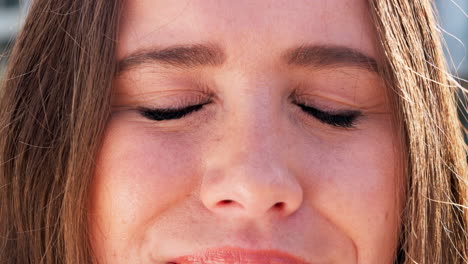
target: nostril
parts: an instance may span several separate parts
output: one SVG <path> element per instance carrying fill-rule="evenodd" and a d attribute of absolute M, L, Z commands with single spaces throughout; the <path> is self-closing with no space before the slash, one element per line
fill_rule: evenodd
<path fill-rule="evenodd" d="M 233 201 L 231 200 L 223 200 L 218 203 L 221 205 L 227 205 L 233 203 Z"/>
<path fill-rule="evenodd" d="M 218 209 L 231 209 L 242 208 L 243 206 L 234 200 L 226 199 L 225 200 L 221 200 L 216 203 L 216 207 L 218 207 Z"/>
<path fill-rule="evenodd" d="M 273 207 L 277 209 L 283 209 L 285 207 L 285 203 L 283 202 L 277 202 L 279 203 L 275 203 Z"/>
<path fill-rule="evenodd" d="M 234 200 L 226 199 L 227 200 L 222 200 L 217 203 L 217 207 L 222 208 L 242 208 L 243 206 Z"/>

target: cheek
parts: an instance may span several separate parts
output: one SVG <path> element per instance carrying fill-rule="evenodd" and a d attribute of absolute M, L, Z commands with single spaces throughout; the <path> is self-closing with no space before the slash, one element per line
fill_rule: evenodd
<path fill-rule="evenodd" d="M 94 248 L 98 254 L 109 260 L 117 260 L 118 252 L 135 253 L 139 246 L 134 245 L 144 244 L 145 233 L 156 221 L 158 227 L 168 232 L 175 219 L 173 209 L 185 201 L 199 189 L 199 176 L 203 174 L 202 158 L 210 145 L 204 141 L 197 143 L 189 136 L 177 136 L 177 133 L 155 134 L 154 129 L 146 128 L 140 124 L 118 120 L 111 120 L 108 125 L 102 147 L 97 160 L 97 166 L 92 185 L 90 224 Z M 336 141 L 337 137 L 315 139 L 300 133 L 294 133 L 294 128 L 284 133 L 295 137 L 283 139 L 292 147 L 284 149 L 288 154 L 289 162 L 295 169 L 297 178 L 301 181 L 304 194 L 302 209 L 312 214 L 304 217 L 301 232 L 311 238 L 317 237 L 318 229 L 326 227 L 310 224 L 309 219 L 323 218 L 333 230 L 330 234 L 338 233 L 352 240 L 359 259 L 358 263 L 373 263 L 377 260 L 390 264 L 396 240 L 395 236 L 398 223 L 396 158 L 399 153 L 399 149 L 390 127 L 385 125 L 355 132 L 352 136 Z M 162 225 L 166 215 L 170 224 Z M 229 148 L 225 148 L 225 154 L 229 154 Z M 184 224 L 180 230 L 191 224 Z"/>
<path fill-rule="evenodd" d="M 317 143 L 308 146 L 316 150 L 310 150 L 309 161 L 306 171 L 310 172 L 307 179 L 312 179 L 306 183 L 309 189 L 307 202 L 321 214 L 328 218 L 339 229 L 354 241 L 361 263 L 367 263 L 380 256 L 382 260 L 391 260 L 396 237 L 398 222 L 398 203 L 397 186 L 399 177 L 397 168 L 396 158 L 399 154 L 399 148 L 392 136 L 391 127 L 364 131 L 349 141 L 338 143 Z"/>
<path fill-rule="evenodd" d="M 120 122 L 116 120 L 109 122 L 101 149 L 96 162 L 97 166 L 92 184 L 90 204 L 91 218 L 91 228 L 93 233 L 103 232 L 94 236 L 105 238 L 108 242 L 99 244 L 114 244 L 134 236 L 144 231 L 151 219 L 162 214 L 189 195 L 197 186 L 192 175 L 196 175 L 195 160 L 198 155 L 193 144 L 176 140 L 172 138 L 155 135 L 150 132 L 151 128 L 146 129 L 130 122 Z M 111 248 L 120 248 L 117 244 Z"/>

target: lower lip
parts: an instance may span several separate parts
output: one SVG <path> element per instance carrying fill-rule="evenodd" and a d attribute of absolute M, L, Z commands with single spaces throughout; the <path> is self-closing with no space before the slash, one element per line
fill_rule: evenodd
<path fill-rule="evenodd" d="M 260 251 L 240 249 L 238 248 L 224 247 L 226 248 L 220 248 L 208 250 L 199 255 L 182 256 L 166 264 L 239 264 L 309 264 L 309 263 L 284 253 L 276 251 Z"/>

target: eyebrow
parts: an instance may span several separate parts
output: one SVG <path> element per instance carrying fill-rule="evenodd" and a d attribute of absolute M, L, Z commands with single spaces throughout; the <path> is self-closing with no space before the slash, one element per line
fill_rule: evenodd
<path fill-rule="evenodd" d="M 283 59 L 290 65 L 306 67 L 328 68 L 333 67 L 353 67 L 369 71 L 373 73 L 379 73 L 379 67 L 376 59 L 365 54 L 355 49 L 344 46 L 324 45 L 305 45 L 287 51 L 283 56 Z"/>
<path fill-rule="evenodd" d="M 155 48 L 137 51 L 118 61 L 118 67 L 117 74 L 127 71 L 133 68 L 141 67 L 147 64 L 158 64 L 175 68 L 187 69 L 206 66 L 210 66 L 214 67 L 223 65 L 226 60 L 226 56 L 223 50 L 219 46 L 212 44 L 196 44 L 192 45 L 179 45 L 162 48 Z M 346 46 L 328 45 L 302 45 L 288 50 L 280 57 L 287 65 L 308 68 L 312 67 L 317 68 L 352 67 L 369 71 L 373 73 L 378 73 L 378 65 L 377 60 L 355 49 Z"/>
<path fill-rule="evenodd" d="M 191 68 L 203 66 L 219 66 L 223 64 L 225 60 L 225 54 L 219 46 L 209 44 L 205 45 L 201 44 L 195 44 L 193 45 L 181 45 L 173 46 L 161 49 L 155 48 L 148 50 L 144 50 L 133 53 L 118 62 L 118 73 L 129 70 L 129 69 L 147 64 L 161 64 L 166 66 L 170 66 L 178 68 Z"/>

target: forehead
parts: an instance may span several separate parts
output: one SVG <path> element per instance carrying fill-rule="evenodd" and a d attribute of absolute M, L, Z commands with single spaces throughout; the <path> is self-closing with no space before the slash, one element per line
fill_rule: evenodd
<path fill-rule="evenodd" d="M 136 50 L 160 46 L 196 43 L 216 43 L 226 48 L 227 53 L 269 51 L 284 49 L 301 44 L 331 44 L 350 47 L 363 52 L 371 56 L 376 56 L 375 46 L 373 42 L 373 32 L 365 1 L 358 0 L 235 0 L 128 0 L 124 2 L 123 14 L 119 32 L 118 57 L 121 58 Z"/>

